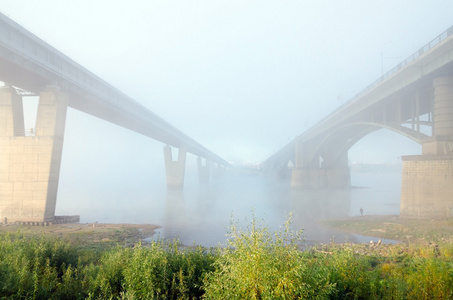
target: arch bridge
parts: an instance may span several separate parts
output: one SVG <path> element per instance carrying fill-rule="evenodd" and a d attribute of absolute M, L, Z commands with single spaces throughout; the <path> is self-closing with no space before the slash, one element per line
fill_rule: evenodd
<path fill-rule="evenodd" d="M 383 128 L 390 129 L 422 145 L 422 155 L 412 156 L 403 156 L 403 174 L 401 204 L 401 215 L 428 216 L 438 215 L 453 216 L 453 154 L 453 26 L 452 26 L 398 65 L 311 128 L 297 137 L 287 145 L 263 162 L 262 167 L 264 171 L 281 171 L 287 169 L 288 164 L 294 163 L 291 175 L 291 187 L 314 188 L 339 188 L 350 187 L 350 173 L 348 165 L 348 150 L 359 140 L 373 131 Z"/>

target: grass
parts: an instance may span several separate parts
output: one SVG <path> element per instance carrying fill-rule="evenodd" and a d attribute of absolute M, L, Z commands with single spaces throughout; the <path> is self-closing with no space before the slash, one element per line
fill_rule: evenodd
<path fill-rule="evenodd" d="M 318 245 L 305 251 L 299 251 L 303 237 L 302 232 L 291 231 L 289 221 L 278 232 L 270 232 L 264 222 L 254 217 L 248 228 L 242 230 L 233 224 L 230 228 L 228 239 L 223 246 L 209 249 L 197 246 L 184 247 L 177 241 L 170 242 L 154 241 L 149 244 L 143 244 L 139 241 L 151 232 L 153 227 L 126 226 L 120 225 L 103 226 L 69 225 L 56 228 L 22 227 L 18 228 L 3 226 L 0 241 L 0 299 L 453 299 L 453 241 L 445 238 L 443 230 L 433 235 L 429 233 L 435 226 L 420 231 L 421 237 L 411 241 L 422 241 L 393 245 L 361 244 L 338 244 Z M 379 233 L 403 232 L 409 223 L 389 222 L 379 225 L 375 218 L 367 217 L 331 223 L 341 227 L 364 225 L 368 231 L 379 229 Z M 413 237 L 420 233 L 414 230 Z M 434 236 L 436 243 L 430 242 Z"/>
<path fill-rule="evenodd" d="M 159 228 L 158 226 L 146 224 L 109 224 L 87 223 L 85 224 L 58 224 L 50 226 L 41 226 L 19 225 L 12 224 L 0 226 L 0 237 L 8 234 L 12 237 L 19 233 L 22 237 L 29 238 L 39 236 L 45 236 L 46 238 L 63 240 L 73 245 L 83 247 L 90 249 L 98 249 L 103 250 L 110 247 L 114 247 L 119 244 L 122 245 L 133 245 L 138 242 L 147 237 L 153 236 L 155 230 Z"/>
<path fill-rule="evenodd" d="M 396 215 L 384 215 L 382 216 L 371 216 L 355 217 L 343 219 L 329 220 L 324 220 L 323 223 L 327 226 L 336 228 L 348 232 L 364 235 L 396 240 L 406 243 L 426 244 L 443 242 L 451 240 L 453 236 L 453 219 L 433 219 L 411 218 L 406 217 L 402 218 Z"/>

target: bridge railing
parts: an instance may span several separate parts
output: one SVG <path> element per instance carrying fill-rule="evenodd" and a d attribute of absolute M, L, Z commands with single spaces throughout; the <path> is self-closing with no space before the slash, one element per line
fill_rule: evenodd
<path fill-rule="evenodd" d="M 228 166 L 230 164 L 215 154 L 139 103 L 117 89 L 96 75 L 80 65 L 0 12 L 0 58 L 24 69 L 44 79 L 48 85 L 55 85 L 67 92 L 72 92 L 81 98 L 86 97 L 90 99 L 90 107 L 98 107 L 87 113 L 97 116 L 107 116 L 102 112 L 117 112 L 131 122 L 139 123 L 142 129 L 144 123 L 147 128 L 146 135 L 173 146 L 185 146 L 187 151 L 196 155 L 207 158 L 222 165 Z M 37 94 L 40 90 L 32 90 Z M 0 69 L 1 75 L 5 70 Z M 124 127 L 124 123 L 117 124 Z M 138 132 L 145 134 L 143 130 Z M 134 127 L 135 132 L 138 126 Z M 113 118 L 108 120 L 112 122 Z"/>
<path fill-rule="evenodd" d="M 428 43 L 415 52 L 407 58 L 398 64 L 369 85 L 337 108 L 332 112 L 326 116 L 312 128 L 316 127 L 317 125 L 322 123 L 329 118 L 334 115 L 371 90 L 376 87 L 383 82 L 409 65 L 416 60 L 425 53 L 439 44 L 448 38 L 453 35 L 453 25 L 433 39 Z M 294 153 L 294 146 L 298 139 L 302 137 L 307 131 L 297 137 L 288 144 L 265 160 L 262 164 L 266 164 L 272 161 L 273 158 L 277 156 L 280 152 L 286 151 Z"/>
<path fill-rule="evenodd" d="M 362 96 L 383 82 L 387 79 L 392 76 L 406 67 L 411 63 L 416 60 L 426 52 L 433 48 L 449 37 L 453 35 L 453 25 L 411 55 L 403 61 L 398 64 L 393 68 L 384 74 L 365 88 L 348 100 L 348 101 L 341 105 L 331 113 L 321 120 L 321 122 L 333 115 L 343 108 Z"/>
<path fill-rule="evenodd" d="M 13 21 L 6 16 L 0 13 L 0 43 L 4 48 L 9 50 L 13 53 L 19 54 L 24 58 L 23 62 L 17 62 L 25 67 L 33 69 L 48 78 L 54 80 L 53 84 L 58 84 L 62 89 L 68 86 L 60 81 L 62 77 L 68 83 L 87 91 L 101 99 L 133 114 L 140 114 L 144 108 L 143 106 L 100 78 L 96 75 L 80 65 L 67 56 Z M 36 64 L 31 67 L 30 62 Z"/>

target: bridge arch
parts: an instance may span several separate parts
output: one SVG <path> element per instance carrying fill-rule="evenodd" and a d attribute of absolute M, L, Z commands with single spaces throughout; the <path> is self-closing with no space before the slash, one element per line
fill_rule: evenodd
<path fill-rule="evenodd" d="M 346 156 L 350 148 L 360 140 L 369 134 L 380 129 L 387 129 L 404 136 L 420 144 L 427 140 L 429 136 L 425 134 L 410 128 L 395 124 L 385 124 L 374 122 L 351 122 L 335 128 L 332 130 L 321 139 L 314 150 L 311 159 L 312 163 L 316 163 L 316 161 L 320 156 L 325 160 L 326 157 L 327 159 L 326 163 L 330 166 L 338 164 L 339 161 Z M 332 147 L 335 147 L 336 151 L 331 151 Z"/>
<path fill-rule="evenodd" d="M 400 125 L 385 124 L 374 122 L 358 122 L 349 122 L 320 134 L 315 138 L 310 140 L 296 142 L 295 152 L 296 158 L 296 168 L 292 169 L 291 187 L 298 187 L 321 188 L 325 187 L 334 188 L 342 188 L 350 186 L 350 174 L 348 162 L 348 152 L 350 148 L 365 136 L 381 128 L 385 128 L 407 137 L 412 140 L 421 143 L 427 136 L 422 133 Z"/>

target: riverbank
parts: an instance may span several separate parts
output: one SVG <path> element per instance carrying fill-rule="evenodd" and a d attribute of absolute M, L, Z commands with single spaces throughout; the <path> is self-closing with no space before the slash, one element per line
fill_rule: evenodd
<path fill-rule="evenodd" d="M 409 218 L 401 218 L 397 215 L 369 215 L 367 216 L 324 220 L 320 221 L 323 225 L 340 230 L 345 232 L 378 238 L 396 240 L 405 243 L 427 245 L 425 244 L 453 241 L 453 219 L 431 219 Z M 55 224 L 51 226 L 41 226 L 19 225 L 10 224 L 6 225 L 0 225 L 0 235 L 3 236 L 7 234 L 13 235 L 20 233 L 21 235 L 31 237 L 44 236 L 57 239 L 62 239 L 76 245 L 87 245 L 98 246 L 102 248 L 119 244 L 128 245 L 133 245 L 147 238 L 152 237 L 160 226 L 149 224 L 113 224 L 91 223 L 75 223 L 73 224 Z"/>
<path fill-rule="evenodd" d="M 62 240 L 73 245 L 82 245 L 94 247 L 98 247 L 104 249 L 110 246 L 115 246 L 119 244 L 126 245 L 133 245 L 140 242 L 145 238 L 153 236 L 156 230 L 160 226 L 149 224 L 111 224 L 89 223 L 72 223 L 70 224 L 56 224 L 49 226 L 15 225 L 17 224 L 0 225 L 0 235 L 4 237 L 7 233 L 11 236 L 19 234 L 26 237 L 35 237 L 44 236 L 47 238 L 52 238 Z"/>
<path fill-rule="evenodd" d="M 427 299 L 450 299 L 453 294 L 453 242 L 426 245 L 418 244 L 336 244 L 318 245 L 306 251 L 300 251 L 301 235 L 286 228 L 272 233 L 255 218 L 245 232 L 231 226 L 229 246 L 223 248 L 185 247 L 178 242 L 152 241 L 147 245 L 131 244 L 154 232 L 155 225 L 107 224 L 68 224 L 45 227 L 14 225 L 0 226 L 0 272 L 1 276 L 0 299 L 143 299 L 147 298 L 184 299 L 227 299 L 231 298 L 294 299 L 398 299 L 403 298 L 418 299 L 420 294 Z M 371 226 L 373 217 L 343 220 L 343 224 L 369 226 L 369 230 L 383 228 Z"/>
<path fill-rule="evenodd" d="M 398 215 L 368 215 L 370 216 L 350 217 L 351 218 L 323 220 L 322 224 L 329 227 L 335 228 L 342 231 L 356 234 L 400 241 L 405 243 L 416 244 L 425 244 L 453 241 L 453 219 L 433 219 L 411 218 L 406 217 L 402 218 Z"/>

